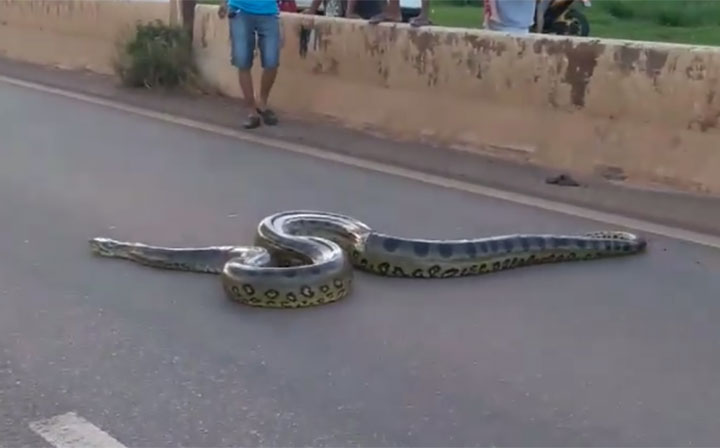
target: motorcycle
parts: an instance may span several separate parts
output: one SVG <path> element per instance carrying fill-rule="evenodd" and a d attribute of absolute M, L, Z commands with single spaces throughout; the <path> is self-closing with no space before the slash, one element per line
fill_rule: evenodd
<path fill-rule="evenodd" d="M 590 27 L 588 19 L 580 10 L 575 7 L 575 3 L 581 3 L 587 8 L 591 7 L 591 0 L 550 0 L 544 12 L 543 17 L 542 30 L 538 30 L 538 23 L 533 23 L 532 31 L 547 34 L 584 36 L 589 36 Z M 543 7 L 540 5 L 547 3 L 542 0 L 536 0 L 536 8 Z"/>

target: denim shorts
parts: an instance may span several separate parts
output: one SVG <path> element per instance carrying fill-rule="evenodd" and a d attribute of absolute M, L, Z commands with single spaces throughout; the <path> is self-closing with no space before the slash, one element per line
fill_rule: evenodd
<path fill-rule="evenodd" d="M 256 47 L 260 51 L 262 67 L 268 69 L 277 68 L 279 64 L 280 50 L 280 20 L 278 15 L 261 15 L 249 14 L 236 10 L 234 17 L 229 18 L 229 24 L 231 44 L 231 64 L 242 70 L 247 70 L 252 67 Z"/>

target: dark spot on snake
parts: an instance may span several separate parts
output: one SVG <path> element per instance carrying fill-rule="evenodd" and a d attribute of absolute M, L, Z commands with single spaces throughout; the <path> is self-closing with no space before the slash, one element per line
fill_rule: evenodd
<path fill-rule="evenodd" d="M 449 243 L 439 243 L 437 248 L 438 252 L 443 258 L 447 258 L 451 257 L 454 251 L 454 249 L 453 244 Z"/>
<path fill-rule="evenodd" d="M 532 254 L 534 255 L 530 255 L 527 260 L 529 264 L 536 262 L 536 255 Z"/>
<path fill-rule="evenodd" d="M 363 266 L 367 266 L 368 262 L 369 261 L 365 258 L 363 258 L 362 260 L 361 258 L 360 265 Z"/>
<path fill-rule="evenodd" d="M 290 307 L 290 303 L 286 301 L 281 301 L 280 303 L 281 307 L 285 308 L 289 308 Z"/>
<path fill-rule="evenodd" d="M 565 256 L 569 260 L 575 260 L 577 258 L 577 254 L 573 252 L 571 252 Z"/>
<path fill-rule="evenodd" d="M 249 300 L 250 303 L 259 303 L 262 301 L 256 297 L 251 297 Z"/>
<path fill-rule="evenodd" d="M 498 262 L 494 262 L 492 265 L 492 270 L 495 271 L 499 270 L 501 268 L 501 264 L 498 260 Z"/>
<path fill-rule="evenodd" d="M 395 266 L 392 271 L 392 275 L 399 277 L 406 277 L 407 275 L 401 267 L 397 266 Z"/>
<path fill-rule="evenodd" d="M 503 241 L 503 243 L 504 247 L 507 252 L 511 252 L 514 248 L 514 244 L 512 240 L 508 238 Z"/>
<path fill-rule="evenodd" d="M 451 269 L 448 269 L 442 273 L 442 278 L 447 278 L 456 276 L 459 272 L 458 269 L 454 268 L 449 268 Z"/>
<path fill-rule="evenodd" d="M 424 242 L 417 242 L 413 243 L 413 249 L 416 255 L 421 256 L 423 257 L 428 255 L 429 251 L 429 244 Z"/>
<path fill-rule="evenodd" d="M 558 254 L 555 259 L 554 261 L 559 262 L 564 260 L 565 258 L 562 254 Z"/>
<path fill-rule="evenodd" d="M 514 267 L 518 265 L 519 259 L 517 257 L 513 257 L 510 264 L 511 267 Z"/>
<path fill-rule="evenodd" d="M 484 263 L 479 266 L 479 273 L 486 272 L 487 268 L 487 265 L 488 264 Z"/>
<path fill-rule="evenodd" d="M 631 246 L 628 244 L 623 244 L 622 246 L 622 250 L 625 252 L 630 252 L 631 250 Z"/>
<path fill-rule="evenodd" d="M 469 270 L 470 274 L 475 274 L 479 273 L 480 269 L 480 266 L 478 265 L 472 265 Z"/>
<path fill-rule="evenodd" d="M 521 246 L 524 251 L 528 251 L 530 248 L 530 243 L 527 237 L 520 237 L 518 238 Z"/>
<path fill-rule="evenodd" d="M 230 289 L 234 295 L 239 296 L 241 295 L 240 290 L 237 286 L 233 285 Z"/>
<path fill-rule="evenodd" d="M 401 243 L 402 242 L 398 239 L 389 237 L 384 238 L 384 239 L 382 244 L 384 249 L 389 252 L 395 252 L 399 247 Z"/>
<path fill-rule="evenodd" d="M 314 297 L 315 294 L 313 290 L 308 286 L 302 286 L 300 290 L 301 294 L 305 297 L 310 298 Z"/>
<path fill-rule="evenodd" d="M 389 272 L 390 267 L 389 263 L 385 262 L 381 263 L 377 266 L 377 268 L 378 272 L 383 275 L 387 274 L 388 270 Z"/>
<path fill-rule="evenodd" d="M 490 240 L 489 243 L 490 250 L 495 253 L 498 249 L 498 242 L 495 240 Z"/>
<path fill-rule="evenodd" d="M 319 287 L 319 290 L 323 293 L 327 293 L 330 289 L 331 288 L 327 285 L 323 285 Z"/>
<path fill-rule="evenodd" d="M 309 302 L 306 300 L 304 300 L 300 302 L 302 303 L 300 304 L 304 305 L 308 305 Z"/>
<path fill-rule="evenodd" d="M 464 245 L 465 251 L 468 256 L 472 257 L 476 256 L 477 250 L 476 245 L 472 242 L 466 242 Z"/>
<path fill-rule="evenodd" d="M 351 254 L 352 258 L 358 258 L 360 254 L 358 250 L 353 250 Z"/>
<path fill-rule="evenodd" d="M 412 272 L 412 277 L 419 278 L 425 277 L 422 269 L 416 269 L 416 270 Z"/>
<path fill-rule="evenodd" d="M 243 291 L 249 296 L 254 295 L 255 293 L 255 291 L 253 287 L 249 284 L 246 284 L 242 285 L 242 287 Z"/>
<path fill-rule="evenodd" d="M 333 285 L 337 288 L 342 288 L 343 286 L 343 281 L 340 279 L 334 279 L 333 281 Z"/>
<path fill-rule="evenodd" d="M 502 264 L 503 269 L 507 269 L 510 265 L 511 261 L 510 259 L 505 259 Z"/>
<path fill-rule="evenodd" d="M 280 293 L 276 290 L 272 289 L 265 291 L 265 296 L 270 299 L 275 299 L 279 294 Z"/>
<path fill-rule="evenodd" d="M 321 304 L 325 303 L 325 298 L 323 297 L 319 297 L 316 302 L 319 304 Z"/>
<path fill-rule="evenodd" d="M 335 298 L 335 296 L 333 292 L 328 292 L 326 296 L 327 298 L 331 300 Z"/>
<path fill-rule="evenodd" d="M 467 268 L 463 268 L 460 273 L 459 276 L 463 277 L 468 275 L 469 273 L 469 268 L 465 267 Z"/>
<path fill-rule="evenodd" d="M 296 295 L 292 292 L 288 292 L 286 295 L 286 297 L 290 302 L 294 302 L 298 300 L 297 299 Z"/>
<path fill-rule="evenodd" d="M 435 277 L 440 272 L 442 268 L 438 265 L 433 265 L 428 269 L 428 273 L 430 277 Z"/>

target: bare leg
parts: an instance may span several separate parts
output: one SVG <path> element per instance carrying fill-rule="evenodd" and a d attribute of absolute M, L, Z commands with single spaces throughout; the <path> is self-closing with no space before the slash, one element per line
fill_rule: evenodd
<path fill-rule="evenodd" d="M 257 104 L 255 100 L 254 89 L 251 71 L 249 70 L 238 70 L 238 78 L 241 89 L 243 93 L 245 104 L 249 112 L 249 116 L 244 125 L 245 128 L 254 128 L 260 125 L 260 118 L 257 109 Z"/>
<path fill-rule="evenodd" d="M 261 110 L 265 110 L 267 107 L 269 96 L 277 75 L 278 69 L 274 68 L 275 69 L 264 69 L 262 73 L 261 81 L 261 85 L 260 100 L 257 104 L 257 107 Z"/>
<path fill-rule="evenodd" d="M 352 18 L 356 19 L 361 18 L 356 12 L 356 5 L 358 0 L 348 0 L 348 2 L 345 16 L 348 18 Z"/>

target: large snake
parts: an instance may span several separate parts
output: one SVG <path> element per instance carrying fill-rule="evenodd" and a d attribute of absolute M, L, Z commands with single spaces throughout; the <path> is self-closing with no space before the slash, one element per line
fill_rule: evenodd
<path fill-rule="evenodd" d="M 561 261 L 582 260 L 639 253 L 646 248 L 646 241 L 633 234 L 624 232 L 595 232 L 577 236 L 520 234 L 464 240 L 435 240 L 399 238 L 379 233 L 354 218 L 334 213 L 310 211 L 289 211 L 275 214 L 263 219 L 258 227 L 254 246 L 220 246 L 200 248 L 167 248 L 100 238 L 92 238 L 89 242 L 94 253 L 101 256 L 125 258 L 152 267 L 217 274 L 221 274 L 223 288 L 230 299 L 250 306 L 284 308 L 298 308 L 335 302 L 347 296 L 351 290 L 354 268 L 384 276 L 419 278 L 447 278 L 483 274 L 524 266 Z"/>

